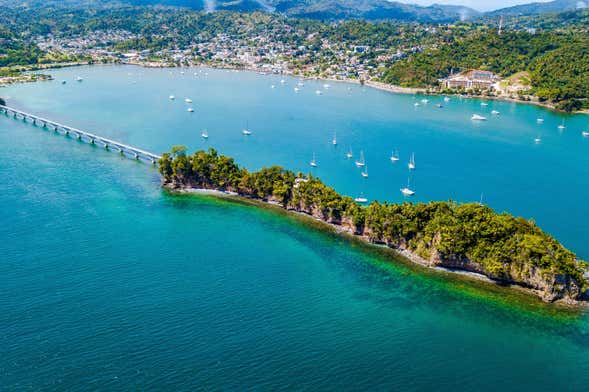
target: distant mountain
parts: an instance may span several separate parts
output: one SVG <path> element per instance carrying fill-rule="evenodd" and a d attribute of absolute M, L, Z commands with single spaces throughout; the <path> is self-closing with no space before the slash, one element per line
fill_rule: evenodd
<path fill-rule="evenodd" d="M 434 5 L 426 7 L 416 5 L 384 0 L 269 0 L 269 4 L 278 11 L 290 16 L 304 17 L 322 19 L 335 19 L 358 18 L 373 20 L 380 20 L 385 19 L 394 20 L 428 22 L 444 22 L 470 18 L 480 16 L 479 12 L 467 7 L 459 6 Z"/>
<path fill-rule="evenodd" d="M 589 7 L 589 0 L 553 0 L 555 1 L 541 3 L 537 2 L 505 8 L 486 13 L 486 15 L 527 15 L 558 12 L 570 11 Z"/>
<path fill-rule="evenodd" d="M 531 15 L 547 13 L 559 13 L 589 7 L 589 0 L 558 0 L 542 3 L 532 3 L 505 8 L 485 13 L 463 6 L 444 5 L 434 4 L 430 6 L 422 6 L 389 0 L 0 0 L 0 6 L 80 6 L 84 7 L 103 6 L 121 4 L 143 6 L 168 6 L 185 7 L 197 10 L 215 11 L 220 10 L 229 10 L 245 12 L 252 11 L 278 12 L 289 16 L 328 20 L 351 19 L 384 20 L 391 20 L 415 22 L 451 22 L 482 17 L 493 17 L 499 15 Z"/>
<path fill-rule="evenodd" d="M 212 11 L 219 10 L 279 12 L 289 16 L 329 20 L 357 18 L 372 20 L 391 20 L 425 22 L 448 22 L 476 17 L 483 14 L 475 10 L 464 6 L 441 5 L 421 6 L 386 0 L 0 0 L 0 5 L 29 5 L 42 3 L 57 6 L 67 6 L 76 5 L 90 7 L 94 5 L 121 4 L 144 6 L 151 5 L 187 7 L 192 9 Z"/>

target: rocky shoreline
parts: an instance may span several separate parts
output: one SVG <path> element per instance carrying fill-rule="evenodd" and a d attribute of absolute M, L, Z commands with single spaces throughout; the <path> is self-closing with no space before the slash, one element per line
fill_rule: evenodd
<path fill-rule="evenodd" d="M 538 287 L 534 287 L 514 281 L 497 280 L 487 276 L 479 264 L 463 260 L 429 260 L 402 246 L 396 246 L 372 240 L 367 233 L 357 233 L 351 222 L 327 220 L 318 214 L 302 209 L 291 206 L 284 207 L 279 201 L 270 199 L 260 199 L 235 192 L 214 189 L 198 188 L 168 181 L 164 178 L 162 182 L 162 187 L 172 193 L 205 195 L 243 200 L 259 205 L 265 205 L 280 209 L 307 218 L 324 225 L 338 234 L 349 236 L 371 246 L 385 247 L 393 252 L 397 256 L 414 264 L 430 269 L 464 276 L 470 279 L 491 283 L 516 289 L 537 297 L 546 302 L 575 307 L 589 307 L 588 298 L 576 299 L 566 296 L 559 298 L 547 291 L 543 277 L 537 276 Z"/>

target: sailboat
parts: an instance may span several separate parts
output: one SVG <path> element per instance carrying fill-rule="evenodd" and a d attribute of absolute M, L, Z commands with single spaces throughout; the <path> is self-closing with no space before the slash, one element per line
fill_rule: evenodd
<path fill-rule="evenodd" d="M 566 128 L 564 118 L 562 122 L 558 127 L 559 130 L 564 130 Z"/>
<path fill-rule="evenodd" d="M 360 160 L 356 161 L 355 163 L 357 167 L 364 167 L 365 165 L 365 161 L 363 151 L 361 151 L 360 154 Z"/>
<path fill-rule="evenodd" d="M 471 116 L 471 120 L 478 121 L 483 121 L 487 120 L 487 118 L 478 114 L 474 114 Z"/>
<path fill-rule="evenodd" d="M 253 133 L 249 130 L 248 125 L 248 124 L 246 121 L 246 127 L 242 130 L 242 134 L 248 136 L 252 134 Z"/>
<path fill-rule="evenodd" d="M 362 177 L 364 178 L 368 178 L 368 170 L 367 166 L 365 166 L 365 170 L 361 172 Z"/>
<path fill-rule="evenodd" d="M 415 168 L 415 164 L 414 153 L 412 153 L 411 156 L 410 160 L 408 164 L 408 166 L 409 170 L 414 170 Z"/>
<path fill-rule="evenodd" d="M 186 98 L 185 101 L 187 103 L 192 103 L 193 102 L 190 98 Z"/>
<path fill-rule="evenodd" d="M 201 137 L 204 139 L 208 139 L 209 136 L 206 130 L 203 130 L 201 134 Z"/>
<path fill-rule="evenodd" d="M 544 121 L 544 119 L 542 118 L 537 118 L 537 123 L 543 123 Z"/>
<path fill-rule="evenodd" d="M 187 109 L 188 112 L 194 112 L 194 109 L 190 107 L 190 108 Z"/>
<path fill-rule="evenodd" d="M 77 78 L 76 76 L 76 81 L 81 82 L 83 81 L 83 77 L 82 79 L 79 75 Z"/>
<path fill-rule="evenodd" d="M 491 114 L 495 115 L 499 115 L 500 113 L 500 112 L 496 110 L 493 110 L 492 109 Z"/>
<path fill-rule="evenodd" d="M 349 150 L 346 154 L 346 156 L 349 160 L 350 159 L 354 156 L 353 155 L 352 151 L 351 146 Z"/>
<path fill-rule="evenodd" d="M 354 201 L 358 203 L 365 203 L 369 200 L 368 199 L 364 197 L 363 193 L 361 193 L 360 196 L 355 198 Z"/>
<path fill-rule="evenodd" d="M 171 100 L 175 100 L 175 96 L 174 95 L 170 95 L 169 98 Z"/>
<path fill-rule="evenodd" d="M 337 140 L 336 133 L 334 130 L 334 135 L 332 141 L 332 145 L 336 146 L 337 144 Z"/>
<path fill-rule="evenodd" d="M 585 137 L 589 137 L 589 131 L 582 131 L 582 136 Z"/>
<path fill-rule="evenodd" d="M 405 196 L 412 196 L 416 193 L 414 191 L 410 189 L 410 179 L 408 178 L 407 186 L 405 187 L 400 189 L 401 193 Z"/>
<path fill-rule="evenodd" d="M 536 144 L 542 143 L 541 142 L 542 140 L 539 136 L 535 138 L 534 141 Z"/>
<path fill-rule="evenodd" d="M 444 102 L 449 102 L 450 100 L 450 98 L 446 96 L 445 98 L 444 96 Z"/>
<path fill-rule="evenodd" d="M 313 158 L 311 162 L 310 161 L 310 166 L 315 167 L 317 167 L 317 165 L 315 157 L 315 153 L 313 153 Z"/>
<path fill-rule="evenodd" d="M 399 155 L 397 150 L 394 150 L 391 155 L 390 159 L 392 162 L 396 162 L 399 161 Z"/>

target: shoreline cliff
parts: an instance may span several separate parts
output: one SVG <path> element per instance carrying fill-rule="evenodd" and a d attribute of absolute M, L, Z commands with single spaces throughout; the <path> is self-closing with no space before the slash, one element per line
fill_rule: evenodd
<path fill-rule="evenodd" d="M 413 262 L 426 267 L 470 272 L 484 276 L 501 285 L 514 285 L 528 290 L 546 302 L 559 302 L 569 304 L 585 302 L 588 283 L 585 277 L 587 265 L 553 238 L 538 228 L 533 222 L 504 213 L 498 214 L 488 207 L 473 203 L 463 204 L 444 202 L 390 204 L 374 202 L 364 208 L 348 197 L 340 195 L 316 178 L 293 173 L 278 167 L 265 168 L 254 174 L 238 167 L 231 158 L 220 155 L 214 150 L 196 152 L 193 156 L 185 155 L 185 148 L 175 147 L 172 152 L 163 154 L 159 167 L 163 187 L 173 192 L 188 192 L 198 190 L 246 198 L 274 205 L 286 210 L 306 215 L 329 225 L 339 232 L 344 232 L 371 244 L 384 245 Z"/>

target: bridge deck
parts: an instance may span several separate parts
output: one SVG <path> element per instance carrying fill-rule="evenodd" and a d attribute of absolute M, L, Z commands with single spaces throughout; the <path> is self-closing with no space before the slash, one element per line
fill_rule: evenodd
<path fill-rule="evenodd" d="M 136 159 L 142 158 L 151 161 L 154 165 L 162 157 L 158 155 L 114 140 L 113 140 L 97 135 L 68 126 L 16 109 L 6 106 L 0 105 L 0 113 L 12 114 L 16 117 L 21 116 L 25 120 L 31 120 L 36 123 L 37 122 L 43 123 L 46 126 L 52 126 L 56 131 L 60 129 L 68 133 L 75 133 L 80 138 L 85 137 L 93 143 L 97 141 L 103 144 L 107 148 L 114 147 L 122 153 L 126 152 L 133 154 Z"/>

